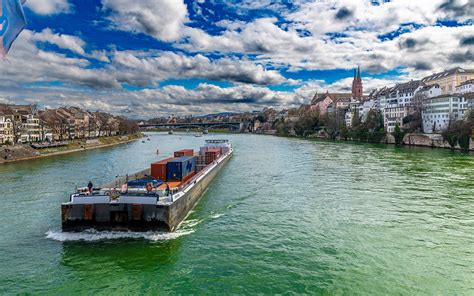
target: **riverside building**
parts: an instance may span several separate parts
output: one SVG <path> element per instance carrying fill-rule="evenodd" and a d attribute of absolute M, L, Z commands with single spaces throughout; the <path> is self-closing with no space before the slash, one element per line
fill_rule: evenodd
<path fill-rule="evenodd" d="M 456 93 L 463 94 L 470 93 L 474 92 L 474 79 L 472 79 L 467 81 L 466 81 L 462 83 L 456 87 Z"/>
<path fill-rule="evenodd" d="M 423 87 L 423 83 L 419 80 L 413 81 L 414 80 L 408 82 L 399 84 L 389 89 L 385 92 L 383 92 L 384 100 L 383 117 L 384 115 L 384 125 L 387 132 L 389 133 L 393 133 L 397 124 L 403 129 L 403 118 L 414 112 L 415 99 L 414 99 L 417 94 Z"/>
<path fill-rule="evenodd" d="M 11 117 L 9 116 L 0 116 L 0 144 L 11 143 L 15 142 L 14 141 L 14 134 L 13 121 Z"/>
<path fill-rule="evenodd" d="M 450 69 L 442 72 L 433 74 L 422 79 L 422 82 L 427 85 L 437 84 L 441 87 L 442 94 L 452 94 L 457 92 L 456 87 L 469 80 L 474 79 L 474 69 L 465 69 L 458 67 L 456 68 Z"/>
<path fill-rule="evenodd" d="M 453 94 L 455 95 L 442 95 L 434 97 L 428 97 L 423 100 L 422 116 L 423 124 L 423 129 L 425 133 L 432 133 L 441 132 L 449 127 L 449 124 L 463 118 L 468 108 L 468 102 L 465 96 Z"/>

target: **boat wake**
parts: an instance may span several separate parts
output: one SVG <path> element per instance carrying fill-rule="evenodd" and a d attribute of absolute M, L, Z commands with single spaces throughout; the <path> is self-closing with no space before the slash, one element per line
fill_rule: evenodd
<path fill-rule="evenodd" d="M 192 229 L 180 230 L 171 233 L 165 232 L 155 232 L 151 231 L 147 232 L 132 232 L 110 231 L 98 231 L 94 229 L 91 229 L 80 232 L 63 232 L 60 230 L 50 230 L 45 233 L 47 239 L 55 240 L 60 242 L 73 241 L 94 241 L 105 240 L 128 239 L 143 239 L 153 241 L 172 240 L 177 238 L 181 236 L 190 234 L 194 232 Z"/>

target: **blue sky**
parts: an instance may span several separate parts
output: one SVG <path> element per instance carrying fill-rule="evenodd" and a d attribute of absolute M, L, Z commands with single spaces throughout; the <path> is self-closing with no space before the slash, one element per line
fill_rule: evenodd
<path fill-rule="evenodd" d="M 366 94 L 374 88 L 412 79 L 457 66 L 472 68 L 474 56 L 473 40 L 474 32 L 474 4 L 468 0 L 405 0 L 383 1 L 355 0 L 259 0 L 228 1 L 214 0 L 81 0 L 28 0 L 24 9 L 29 24 L 13 46 L 5 61 L 0 61 L 0 102 L 15 103 L 36 103 L 43 107 L 73 105 L 92 110 L 101 110 L 138 118 L 145 118 L 173 114 L 203 114 L 224 111 L 247 111 L 267 107 L 286 108 L 309 102 L 316 92 L 345 92 L 350 89 L 353 67 L 361 66 Z"/>

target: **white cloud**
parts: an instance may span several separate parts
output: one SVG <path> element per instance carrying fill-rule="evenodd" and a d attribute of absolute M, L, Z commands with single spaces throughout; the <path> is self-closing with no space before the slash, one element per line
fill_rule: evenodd
<path fill-rule="evenodd" d="M 9 85 L 13 84 L 20 85 L 25 83 L 58 81 L 72 84 L 76 86 L 87 86 L 95 88 L 120 88 L 120 85 L 114 76 L 102 69 L 89 69 L 90 62 L 86 59 L 69 57 L 59 53 L 41 50 L 36 45 L 36 41 L 44 39 L 45 34 L 25 30 L 16 41 L 8 56 L 9 66 L 0 68 L 0 80 L 3 85 Z"/>
<path fill-rule="evenodd" d="M 71 4 L 69 4 L 67 0 L 26 0 L 26 6 L 36 13 L 42 15 L 49 15 L 63 13 L 67 13 L 71 12 L 72 8 Z"/>
<path fill-rule="evenodd" d="M 152 36 L 158 39 L 168 41 L 173 41 L 179 39 L 185 22 L 188 21 L 187 14 L 187 8 L 182 0 L 143 0 L 139 1 L 119 0 L 102 0 L 103 9 L 110 12 L 109 19 L 113 22 L 113 26 L 119 29 L 136 33 L 144 33 Z"/>
<path fill-rule="evenodd" d="M 22 89 L 21 94 L 14 88 L 10 90 L 0 89 L 0 97 L 21 103 L 25 101 L 34 102 L 39 102 L 40 106 L 54 107 L 68 105 L 81 107 L 86 109 L 107 111 L 136 118 L 146 118 L 173 113 L 180 115 L 189 114 L 205 114 L 222 111 L 249 111 L 260 109 L 264 106 L 271 107 L 296 106 L 303 102 L 295 93 L 289 92 L 273 91 L 268 88 L 242 84 L 227 88 L 209 84 L 200 84 L 196 89 L 190 90 L 178 85 L 171 85 L 157 89 L 149 89 L 134 91 L 98 91 L 90 92 L 82 90 L 72 90 L 60 87 L 56 87 L 29 89 Z"/>
<path fill-rule="evenodd" d="M 260 18 L 247 23 L 235 20 L 221 20 L 215 24 L 225 29 L 221 34 L 211 35 L 199 28 L 186 26 L 187 18 L 186 5 L 180 0 L 175 3 L 175 9 L 169 10 L 165 17 L 156 4 L 167 6 L 168 2 L 156 1 L 154 5 L 147 1 L 129 6 L 122 1 L 103 0 L 104 6 L 111 10 L 110 19 L 114 21 L 116 27 L 124 30 L 148 34 L 158 39 L 173 42 L 176 47 L 195 53 L 220 53 L 256 55 L 257 62 L 277 68 L 288 67 L 290 71 L 322 69 L 349 69 L 358 64 L 371 73 L 378 73 L 388 71 L 398 67 L 405 67 L 414 74 L 421 74 L 420 70 L 440 71 L 448 65 L 456 66 L 471 62 L 472 53 L 466 49 L 455 49 L 459 44 L 457 36 L 473 30 L 474 25 L 467 25 L 453 28 L 436 26 L 438 20 L 451 19 L 466 21 L 474 12 L 474 5 L 467 0 L 431 0 L 415 1 L 409 0 L 379 1 L 377 6 L 370 0 L 296 1 L 292 3 L 298 8 L 290 11 L 271 1 L 242 1 L 235 8 L 237 13 L 250 9 L 269 8 L 280 12 L 286 22 L 280 24 L 276 18 Z M 399 46 L 409 35 L 425 35 L 425 39 L 437 39 L 430 42 L 430 47 L 420 48 L 413 50 L 401 50 Z M 395 32 L 395 40 L 381 40 L 378 36 Z M 163 28 L 169 35 L 152 28 Z M 153 17 L 141 14 L 145 12 L 153 13 Z M 171 15 L 174 22 L 167 21 Z M 434 38 L 425 34 L 436 34 Z M 423 44 L 419 42 L 416 47 Z"/>
<path fill-rule="evenodd" d="M 10 91 L 6 90 L 0 90 L 0 96 L 13 101 L 18 101 L 20 97 L 27 97 L 30 102 L 46 103 L 50 107 L 54 107 L 66 105 L 77 106 L 85 109 L 106 111 L 135 118 L 147 118 L 174 113 L 178 115 L 193 114 L 207 114 L 215 112 L 234 111 L 241 112 L 259 110 L 265 107 L 281 108 L 294 107 L 309 103 L 315 92 L 325 92 L 328 87 L 332 91 L 345 91 L 348 83 L 350 83 L 349 79 L 343 79 L 327 86 L 323 81 L 309 81 L 293 91 L 275 91 L 265 87 L 259 87 L 246 84 L 242 84 L 227 88 L 205 83 L 200 84 L 194 89 L 187 89 L 179 85 L 169 85 L 161 88 L 132 91 L 117 90 L 111 91 L 100 90 L 91 92 L 83 90 L 71 89 L 60 87 L 51 87 L 22 90 L 21 96 L 15 89 Z M 392 84 L 396 81 L 382 80 L 375 80 L 366 84 L 370 85 Z"/>
<path fill-rule="evenodd" d="M 168 52 L 162 52 L 155 54 L 147 52 L 116 51 L 113 56 L 113 62 L 112 67 L 115 69 L 120 80 L 136 85 L 147 85 L 152 84 L 156 81 L 172 78 L 197 78 L 240 83 L 248 83 L 262 85 L 271 85 L 285 83 L 294 83 L 294 81 L 285 79 L 278 71 L 272 70 L 267 70 L 261 65 L 245 59 L 231 58 L 221 58 L 212 60 L 202 55 L 190 56 Z"/>
<path fill-rule="evenodd" d="M 81 38 L 74 36 L 62 34 L 56 34 L 49 28 L 45 28 L 42 32 L 33 34 L 33 38 L 35 41 L 46 42 L 56 45 L 61 48 L 70 50 L 80 55 L 84 55 L 85 53 L 84 47 L 85 43 Z"/>

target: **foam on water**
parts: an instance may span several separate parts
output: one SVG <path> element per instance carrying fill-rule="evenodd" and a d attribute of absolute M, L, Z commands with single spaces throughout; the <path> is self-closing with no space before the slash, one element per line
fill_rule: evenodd
<path fill-rule="evenodd" d="M 222 213 L 217 213 L 215 214 L 214 214 L 210 216 L 212 219 L 216 219 L 225 215 Z"/>
<path fill-rule="evenodd" d="M 184 231 L 188 230 L 189 228 L 193 228 L 202 222 L 202 220 L 196 219 L 186 219 L 179 225 L 178 229 Z"/>
<path fill-rule="evenodd" d="M 45 233 L 47 239 L 50 239 L 63 242 L 68 241 L 96 241 L 103 240 L 126 239 L 144 239 L 152 241 L 170 240 L 175 239 L 181 236 L 190 234 L 195 231 L 191 229 L 179 230 L 175 232 L 155 232 L 151 231 L 145 232 L 137 232 L 105 231 L 98 231 L 93 229 L 89 229 L 81 232 L 64 232 L 60 230 L 50 230 Z"/>

